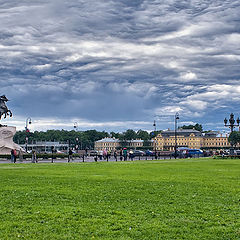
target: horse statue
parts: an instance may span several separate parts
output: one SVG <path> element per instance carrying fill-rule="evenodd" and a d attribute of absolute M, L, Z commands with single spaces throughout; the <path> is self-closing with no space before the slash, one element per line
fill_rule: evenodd
<path fill-rule="evenodd" d="M 3 96 L 0 96 L 0 120 L 4 114 L 4 118 L 5 118 L 9 115 L 11 117 L 12 117 L 12 113 L 8 108 L 5 103 L 5 102 L 9 101 L 5 95 L 1 95 Z"/>

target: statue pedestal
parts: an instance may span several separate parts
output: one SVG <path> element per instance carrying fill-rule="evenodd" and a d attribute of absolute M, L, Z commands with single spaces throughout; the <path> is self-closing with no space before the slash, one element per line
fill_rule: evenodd
<path fill-rule="evenodd" d="M 12 149 L 16 149 L 18 151 L 23 150 L 19 145 L 14 143 L 13 140 L 13 136 L 15 135 L 16 131 L 16 127 L 10 126 L 1 126 L 0 129 L 0 154 L 10 154 Z"/>

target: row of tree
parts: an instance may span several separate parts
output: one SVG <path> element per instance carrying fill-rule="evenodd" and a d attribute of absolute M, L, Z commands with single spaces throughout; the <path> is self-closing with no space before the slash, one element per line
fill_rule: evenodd
<path fill-rule="evenodd" d="M 29 143 L 39 141 L 55 141 L 79 145 L 79 148 L 84 149 L 88 148 L 90 149 L 94 147 L 94 142 L 103 138 L 108 137 L 114 137 L 120 140 L 123 146 L 126 145 L 129 140 L 140 139 L 144 140 L 144 146 L 148 147 L 150 144 L 149 140 L 153 138 L 162 131 L 157 131 L 149 132 L 142 130 L 135 131 L 131 129 L 129 129 L 123 133 L 115 132 L 98 131 L 94 130 L 80 131 L 54 130 L 47 130 L 46 132 L 40 131 L 31 132 L 21 131 L 17 132 L 14 137 L 14 141 L 19 144 L 26 144 L 26 136 Z M 187 126 L 185 125 L 180 128 L 187 129 L 195 129 L 201 131 L 203 125 L 197 124 L 195 125 L 189 125 Z"/>
<path fill-rule="evenodd" d="M 128 140 L 139 139 L 143 139 L 141 140 L 148 141 L 158 133 L 148 133 L 147 131 L 141 130 L 135 131 L 130 129 L 122 133 L 109 132 L 102 131 L 90 130 L 85 131 L 81 131 L 51 130 L 47 130 L 46 132 L 40 131 L 31 132 L 21 131 L 16 132 L 14 138 L 14 142 L 21 144 L 25 144 L 27 139 L 28 143 L 39 141 L 55 141 L 79 145 L 79 148 L 84 149 L 88 148 L 91 149 L 94 147 L 94 142 L 98 140 L 102 139 L 106 137 L 114 137 L 119 139 L 124 142 Z"/>
<path fill-rule="evenodd" d="M 197 123 L 198 124 L 192 125 L 184 125 L 180 128 L 185 129 L 194 129 L 198 131 L 203 132 L 203 128 L 202 125 Z"/>

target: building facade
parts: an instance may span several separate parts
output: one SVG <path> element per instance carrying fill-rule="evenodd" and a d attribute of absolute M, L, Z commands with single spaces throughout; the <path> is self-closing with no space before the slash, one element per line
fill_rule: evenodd
<path fill-rule="evenodd" d="M 210 150 L 225 149 L 230 147 L 231 146 L 229 142 L 228 141 L 228 134 L 220 134 L 216 132 L 211 132 L 203 134 L 200 132 L 196 130 L 192 129 L 178 129 L 176 133 L 176 136 L 177 144 L 176 144 L 175 137 L 175 131 L 171 130 L 163 131 L 154 139 L 156 146 L 156 150 L 159 151 L 174 151 L 175 149 L 175 145 L 178 147 L 184 147 L 192 149 L 206 149 Z"/>
<path fill-rule="evenodd" d="M 39 142 L 41 141 L 37 141 L 33 143 L 23 144 L 19 145 L 24 149 L 30 151 L 34 150 L 38 152 L 44 152 L 48 153 L 52 151 L 52 147 L 53 148 L 58 151 L 62 151 L 67 152 L 68 148 L 69 148 L 69 144 L 68 143 L 52 142 L 47 141 Z"/>
<path fill-rule="evenodd" d="M 230 148 L 231 146 L 231 145 L 228 141 L 229 134 L 219 134 L 215 132 L 210 132 L 205 134 L 204 133 L 203 140 L 203 146 L 202 148 L 207 150 L 207 149 L 211 150 L 218 149 L 223 149 Z"/>
<path fill-rule="evenodd" d="M 184 147 L 192 149 L 218 150 L 222 149 L 223 150 L 232 147 L 228 141 L 229 134 L 219 134 L 218 132 L 214 132 L 202 133 L 196 130 L 192 129 L 178 129 L 176 135 L 177 143 L 177 147 Z M 113 138 L 104 138 L 95 142 L 95 150 L 100 151 L 107 150 L 112 151 L 120 149 L 122 147 L 126 147 L 129 149 L 140 149 L 144 148 L 144 140 L 139 139 L 133 140 L 120 141 L 119 139 Z M 175 131 L 171 130 L 163 131 L 154 139 L 149 141 L 149 148 L 158 151 L 175 151 Z"/>
<path fill-rule="evenodd" d="M 177 144 L 178 147 L 186 147 L 194 149 L 198 149 L 202 147 L 202 141 L 203 137 L 202 133 L 196 130 L 190 129 L 179 129 L 177 132 L 176 136 Z M 159 151 L 174 151 L 176 143 L 175 138 L 175 131 L 171 130 L 166 130 L 168 131 L 163 131 L 159 134 L 157 136 L 154 140 L 156 141 L 156 150 Z"/>
<path fill-rule="evenodd" d="M 97 151 L 102 151 L 106 149 L 107 150 L 113 151 L 117 149 L 120 145 L 120 143 L 119 139 L 111 138 L 103 138 L 103 139 L 96 141 L 95 140 L 95 144 L 94 149 Z"/>
<path fill-rule="evenodd" d="M 96 140 L 94 149 L 98 151 L 108 150 L 113 151 L 121 148 L 122 147 L 126 147 L 129 149 L 134 149 L 143 148 L 144 146 L 144 140 L 139 139 L 133 140 L 120 141 L 119 139 L 113 138 L 104 138 L 102 139 L 97 141 Z M 152 148 L 154 141 L 152 140 L 149 141 L 149 148 Z"/>

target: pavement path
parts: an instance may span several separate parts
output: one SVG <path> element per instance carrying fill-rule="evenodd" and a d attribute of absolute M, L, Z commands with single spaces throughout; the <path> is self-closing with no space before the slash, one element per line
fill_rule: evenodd
<path fill-rule="evenodd" d="M 136 157 L 132 160 L 134 161 L 145 160 L 153 160 L 155 159 L 150 156 L 149 155 L 146 159 L 145 155 L 144 157 Z M 66 158 L 64 159 L 53 159 L 53 162 L 56 163 L 67 163 L 68 161 L 68 159 Z M 51 163 L 52 161 L 52 159 L 50 158 L 48 159 L 38 159 L 38 163 Z M 84 158 L 84 162 L 95 162 L 94 157 L 90 156 L 92 157 L 86 157 Z M 81 158 L 74 158 L 72 162 L 71 160 L 70 162 L 79 163 L 83 162 L 83 159 Z M 17 162 L 15 163 L 32 163 L 31 160 L 32 159 L 27 159 L 20 162 L 17 158 Z M 11 163 L 11 160 L 7 159 L 0 159 L 0 163 Z M 108 160 L 110 162 L 116 162 L 115 158 L 113 157 L 112 157 Z M 157 159 L 170 159 L 170 157 L 168 156 L 164 156 Z M 107 160 L 102 159 L 101 161 L 98 157 L 97 163 L 98 162 L 106 162 L 108 161 Z M 120 159 L 118 156 L 117 161 L 120 161 Z M 127 161 L 130 161 L 128 158 Z"/>

